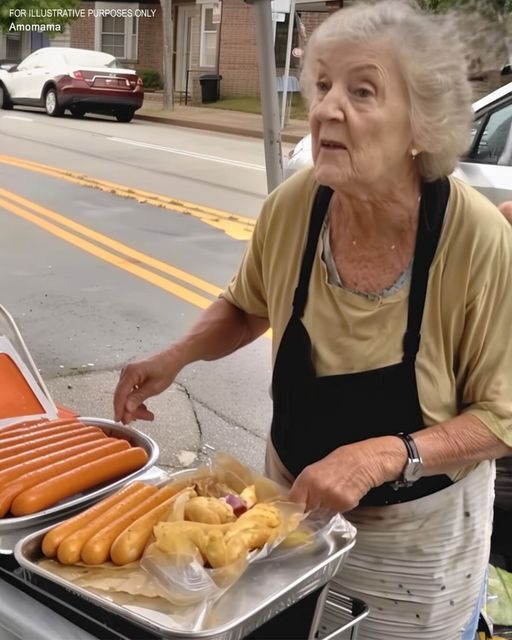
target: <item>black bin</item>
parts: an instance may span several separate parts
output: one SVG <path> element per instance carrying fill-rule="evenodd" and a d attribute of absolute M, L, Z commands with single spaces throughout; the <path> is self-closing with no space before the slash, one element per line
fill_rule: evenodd
<path fill-rule="evenodd" d="M 201 97 L 202 103 L 212 103 L 218 101 L 220 97 L 220 81 L 223 77 L 221 75 L 213 74 L 205 74 L 199 77 L 201 89 Z"/>

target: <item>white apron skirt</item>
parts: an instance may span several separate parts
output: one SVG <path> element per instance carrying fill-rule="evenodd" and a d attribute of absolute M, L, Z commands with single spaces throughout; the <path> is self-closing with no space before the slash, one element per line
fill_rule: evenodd
<path fill-rule="evenodd" d="M 359 627 L 358 640 L 459 640 L 475 609 L 485 578 L 489 555 L 495 475 L 493 462 L 486 461 L 481 463 L 463 479 L 443 490 L 427 497 L 401 504 L 378 507 L 359 507 L 344 516 L 357 527 L 356 544 L 335 580 L 340 591 L 364 601 L 370 606 L 370 615 Z"/>

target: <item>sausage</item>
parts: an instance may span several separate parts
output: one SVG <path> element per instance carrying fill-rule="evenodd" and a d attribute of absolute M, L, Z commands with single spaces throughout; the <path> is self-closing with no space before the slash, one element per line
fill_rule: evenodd
<path fill-rule="evenodd" d="M 40 419 L 6 426 L 0 428 L 0 440 L 9 437 L 18 433 L 26 432 L 50 427 L 51 426 L 63 426 L 68 424 L 77 423 L 77 418 L 68 418 L 64 419 L 49 421 Z"/>
<path fill-rule="evenodd" d="M 105 433 L 97 427 L 80 427 L 74 431 L 67 433 L 59 433 L 45 436 L 24 442 L 8 447 L 0 449 L 0 460 L 27 451 L 29 451 L 37 447 L 56 442 L 62 442 L 66 439 L 87 433 Z"/>
<path fill-rule="evenodd" d="M 175 494 L 137 519 L 124 530 L 114 541 L 111 547 L 110 554 L 111 560 L 117 565 L 124 565 L 140 559 L 152 532 L 154 525 L 165 517 L 172 503 L 176 498 L 178 494 Z M 189 488 L 184 491 L 191 491 Z M 195 492 L 191 495 L 196 495 Z"/>
<path fill-rule="evenodd" d="M 99 458 L 103 458 L 116 451 L 121 451 L 130 447 L 129 443 L 125 440 L 111 439 L 109 438 L 105 440 L 93 441 L 91 444 L 91 450 L 65 459 L 55 463 L 49 467 L 38 469 L 28 473 L 22 477 L 8 483 L 0 491 L 0 517 L 5 515 L 8 512 L 15 497 L 34 486 L 46 481 L 49 479 L 64 473 L 71 469 L 78 468 L 85 463 Z M 28 515 L 21 512 L 19 515 Z"/>
<path fill-rule="evenodd" d="M 125 486 L 111 495 L 72 517 L 65 520 L 51 529 L 45 535 L 42 542 L 42 550 L 44 555 L 49 558 L 55 557 L 57 553 L 57 549 L 64 539 L 81 530 L 97 519 L 101 515 L 126 497 L 136 492 L 142 487 L 147 486 L 143 483 L 138 481 Z"/>
<path fill-rule="evenodd" d="M 111 548 L 114 541 L 123 531 L 140 517 L 176 494 L 177 490 L 173 483 L 162 488 L 155 494 L 151 496 L 139 505 L 133 508 L 129 511 L 120 515 L 117 519 L 112 521 L 88 540 L 82 549 L 81 560 L 87 564 L 100 564 L 108 560 Z"/>
<path fill-rule="evenodd" d="M 83 464 L 28 489 L 16 496 L 11 505 L 11 511 L 14 516 L 23 516 L 37 512 L 61 500 L 79 492 L 89 489 L 102 483 L 115 479 L 140 468 L 147 462 L 148 458 L 146 451 L 139 447 L 132 447 Z"/>
<path fill-rule="evenodd" d="M 12 467 L 26 461 L 55 452 L 67 450 L 70 447 L 83 443 L 108 438 L 104 432 L 100 431 L 99 432 L 85 433 L 81 435 L 75 435 L 64 440 L 60 439 L 55 442 L 22 452 L 18 454 L 7 457 L 0 460 L 0 473 L 4 470 Z"/>
<path fill-rule="evenodd" d="M 61 434 L 65 432 L 72 431 L 83 426 L 82 423 L 76 422 L 69 424 L 55 426 L 51 425 L 46 425 L 38 427 L 35 433 L 33 429 L 29 429 L 28 431 L 9 433 L 8 436 L 0 440 L 0 454 L 4 447 L 13 446 L 17 444 L 33 440 L 35 436 L 41 435 L 41 437 L 46 436 L 50 436 L 54 434 Z"/>
<path fill-rule="evenodd" d="M 69 447 L 69 446 L 49 454 L 35 457 L 4 470 L 0 472 L 0 487 L 18 478 L 23 478 L 24 475 L 28 473 L 44 467 L 48 467 L 53 464 L 81 453 L 89 451 L 103 444 L 108 440 L 115 441 L 115 439 L 103 439 L 99 439 Z"/>
<path fill-rule="evenodd" d="M 88 523 L 64 538 L 58 547 L 57 556 L 59 561 L 64 565 L 74 564 L 80 561 L 82 548 L 89 539 L 110 522 L 116 519 L 121 513 L 126 512 L 142 502 L 151 495 L 157 492 L 157 487 L 140 483 L 137 491 L 123 497 L 119 496 L 114 504 L 104 512 L 96 516 Z"/>

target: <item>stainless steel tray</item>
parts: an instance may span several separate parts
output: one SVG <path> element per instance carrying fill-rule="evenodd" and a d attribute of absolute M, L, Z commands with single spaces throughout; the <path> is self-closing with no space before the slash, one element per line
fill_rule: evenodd
<path fill-rule="evenodd" d="M 295 550 L 276 548 L 266 561 L 252 563 L 240 579 L 213 607 L 208 619 L 198 630 L 188 631 L 178 627 L 169 614 L 148 607 L 147 602 L 134 596 L 116 601 L 109 595 L 78 586 L 38 564 L 43 559 L 41 548 L 42 539 L 47 529 L 33 533 L 19 541 L 15 548 L 15 559 L 28 574 L 34 574 L 59 585 L 90 602 L 128 620 L 142 629 L 155 633 L 162 638 L 179 638 L 183 639 L 201 638 L 212 640 L 239 640 L 278 613 L 327 583 L 341 567 L 355 541 L 355 537 L 328 533 L 322 534 L 312 547 L 301 550 Z M 271 570 L 269 563 L 272 559 Z"/>
<path fill-rule="evenodd" d="M 120 488 L 125 484 L 141 476 L 157 462 L 159 455 L 159 448 L 155 441 L 146 435 L 132 428 L 123 426 L 110 420 L 90 417 L 80 417 L 76 420 L 99 427 L 109 436 L 125 439 L 134 446 L 141 447 L 148 453 L 148 461 L 142 468 L 115 481 L 104 484 L 97 488 L 72 497 L 48 509 L 28 516 L 0 518 L 0 542 L 4 534 L 38 525 L 40 527 L 47 523 L 92 503 Z"/>

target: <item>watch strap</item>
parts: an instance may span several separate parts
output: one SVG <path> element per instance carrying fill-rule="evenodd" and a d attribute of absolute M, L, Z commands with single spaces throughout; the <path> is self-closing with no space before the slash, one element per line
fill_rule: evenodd
<path fill-rule="evenodd" d="M 416 444 L 413 438 L 408 434 L 401 432 L 394 435 L 402 440 L 407 450 L 408 455 L 409 459 L 414 460 L 412 459 L 417 459 L 421 460 Z"/>

